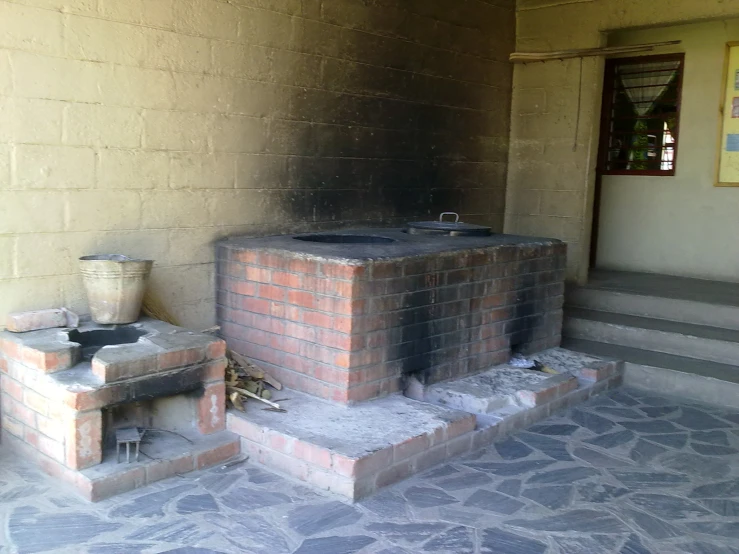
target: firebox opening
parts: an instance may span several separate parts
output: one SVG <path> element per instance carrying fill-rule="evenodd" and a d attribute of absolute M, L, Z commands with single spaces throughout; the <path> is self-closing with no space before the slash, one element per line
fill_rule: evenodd
<path fill-rule="evenodd" d="M 85 359 L 91 359 L 97 351 L 106 346 L 135 343 L 143 336 L 147 334 L 147 332 L 132 326 L 123 326 L 112 329 L 99 329 L 87 331 L 72 330 L 68 334 L 69 341 L 81 344 L 82 356 Z"/>
<path fill-rule="evenodd" d="M 333 234 L 311 234 L 295 236 L 294 239 L 309 242 L 327 243 L 336 244 L 382 244 L 395 242 L 395 240 L 387 237 L 367 235 Z"/>

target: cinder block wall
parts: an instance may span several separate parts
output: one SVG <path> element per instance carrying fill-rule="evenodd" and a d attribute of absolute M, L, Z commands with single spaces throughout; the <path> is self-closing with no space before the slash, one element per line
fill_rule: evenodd
<path fill-rule="evenodd" d="M 372 0 L 12 0 L 0 0 L 0 319 L 8 311 L 65 305 L 85 313 L 86 309 L 76 261 L 81 254 L 119 252 L 157 260 L 152 284 L 163 301 L 187 326 L 204 327 L 214 323 L 213 240 L 231 234 L 260 234 L 344 225 L 386 225 L 444 210 L 459 210 L 466 219 L 502 228 L 509 128 L 511 70 L 505 59 L 513 48 L 515 31 L 513 0 Z"/>

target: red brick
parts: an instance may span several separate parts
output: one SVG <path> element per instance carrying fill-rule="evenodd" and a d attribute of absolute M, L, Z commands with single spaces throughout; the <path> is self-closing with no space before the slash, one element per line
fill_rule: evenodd
<path fill-rule="evenodd" d="M 264 428 L 255 423 L 252 422 L 237 414 L 229 413 L 227 417 L 227 429 L 232 432 L 252 442 L 259 444 L 264 444 Z"/>
<path fill-rule="evenodd" d="M 245 272 L 246 280 L 261 283 L 271 283 L 271 271 L 268 269 L 260 268 L 251 266 L 247 266 Z"/>
<path fill-rule="evenodd" d="M 394 464 L 394 465 L 379 472 L 376 479 L 376 487 L 381 488 L 396 483 L 411 476 L 414 472 L 413 463 L 409 460 L 405 460 Z"/>
<path fill-rule="evenodd" d="M 237 281 L 231 286 L 231 290 L 235 293 L 240 295 L 252 297 L 257 295 L 258 286 L 255 282 Z"/>
<path fill-rule="evenodd" d="M 0 378 L 0 387 L 2 391 L 6 393 L 16 400 L 22 401 L 23 397 L 23 386 L 18 382 L 8 376 L 9 377 Z"/>
<path fill-rule="evenodd" d="M 312 464 L 329 470 L 332 466 L 332 459 L 331 452 L 326 449 L 304 441 L 296 440 L 293 447 L 293 455 L 300 459 Z"/>
<path fill-rule="evenodd" d="M 280 271 L 272 271 L 272 283 L 279 286 L 297 289 L 301 287 L 301 276 L 297 274 Z"/>
<path fill-rule="evenodd" d="M 326 329 L 333 329 L 333 317 L 322 312 L 308 311 L 302 311 L 302 322 L 308 325 L 325 328 Z"/>
<path fill-rule="evenodd" d="M 284 302 L 286 298 L 288 289 L 272 285 L 262 284 L 259 287 L 259 296 L 273 301 L 280 302 Z"/>
<path fill-rule="evenodd" d="M 264 444 L 270 449 L 283 454 L 292 454 L 294 445 L 297 441 L 292 437 L 288 436 L 273 430 L 267 430 L 265 433 L 265 437 Z"/>
<path fill-rule="evenodd" d="M 318 269 L 318 264 L 317 262 L 300 259 L 291 259 L 288 263 L 288 267 L 289 271 L 296 273 L 303 274 L 316 274 Z"/>
<path fill-rule="evenodd" d="M 49 373 L 66 369 L 71 368 L 72 362 L 71 349 L 54 352 L 46 352 L 28 347 L 23 347 L 21 351 L 22 362 L 26 365 L 44 372 Z"/>
<path fill-rule="evenodd" d="M 267 252 L 261 252 L 259 258 L 259 265 L 265 266 L 271 269 L 282 269 L 286 268 L 288 264 L 288 260 L 284 257 L 280 255 Z"/>
<path fill-rule="evenodd" d="M 198 399 L 197 404 L 198 428 L 202 434 L 210 434 L 225 430 L 225 385 L 222 381 L 205 385 L 203 395 Z"/>
<path fill-rule="evenodd" d="M 288 292 L 288 299 L 289 303 L 303 308 L 311 309 L 315 309 L 317 306 L 317 302 L 316 295 L 312 293 L 308 292 L 300 291 L 294 291 L 292 290 Z"/>
<path fill-rule="evenodd" d="M 331 278 L 349 280 L 359 278 L 365 274 L 365 267 L 358 265 L 335 264 L 329 263 L 323 263 L 320 267 L 320 272 L 327 277 Z"/>
<path fill-rule="evenodd" d="M 344 333 L 351 333 L 353 330 L 353 325 L 352 318 L 344 316 L 333 316 L 333 327 L 336 331 Z"/>
<path fill-rule="evenodd" d="M 153 483 L 157 481 L 195 470 L 195 462 L 192 453 L 187 453 L 175 458 L 159 460 L 152 463 L 147 463 L 145 468 L 146 472 L 146 483 Z"/>
<path fill-rule="evenodd" d="M 401 443 L 394 445 L 394 454 L 393 458 L 396 463 L 416 455 L 430 448 L 431 446 L 430 439 L 428 435 L 425 434 L 410 438 Z"/>
<path fill-rule="evenodd" d="M 235 440 L 203 452 L 197 453 L 195 456 L 195 461 L 194 465 L 196 469 L 203 469 L 218 464 L 236 456 L 240 451 L 240 442 Z"/>
<path fill-rule="evenodd" d="M 99 464 L 102 460 L 102 414 L 101 409 L 77 414 L 66 422 L 65 442 L 66 446 L 66 462 L 64 456 L 60 461 L 71 469 L 80 470 Z"/>
<path fill-rule="evenodd" d="M 47 415 L 48 411 L 49 399 L 31 390 L 25 389 L 23 396 L 23 403 L 34 411 L 43 415 Z"/>
<path fill-rule="evenodd" d="M 402 275 L 402 266 L 394 262 L 377 262 L 372 264 L 371 271 L 372 279 L 384 279 L 396 277 Z"/>
<path fill-rule="evenodd" d="M 600 364 L 596 363 L 582 368 L 579 373 L 581 378 L 596 381 L 596 382 L 604 380 L 616 374 L 617 370 L 617 362 L 607 362 Z"/>
<path fill-rule="evenodd" d="M 158 365 L 160 369 L 168 369 L 190 365 L 202 362 L 205 356 L 205 350 L 202 348 L 192 348 L 186 349 L 159 353 L 158 358 Z"/>
<path fill-rule="evenodd" d="M 27 332 L 37 330 L 59 327 L 65 327 L 67 324 L 66 314 L 60 309 L 48 309 L 45 310 L 11 313 L 7 315 L 5 325 L 7 330 L 11 332 Z"/>
<path fill-rule="evenodd" d="M 315 378 L 328 383 L 336 387 L 345 388 L 348 386 L 351 374 L 350 372 L 337 369 L 329 365 L 318 364 L 315 368 L 313 373 Z"/>
<path fill-rule="evenodd" d="M 115 495 L 130 491 L 143 486 L 146 484 L 146 471 L 144 467 L 133 467 L 122 473 L 118 473 L 98 479 L 90 481 L 85 479 L 86 483 L 84 483 L 88 491 L 87 496 L 90 501 L 95 502 L 108 498 Z M 77 485 L 78 491 L 81 485 Z"/>
<path fill-rule="evenodd" d="M 65 459 L 65 448 L 63 444 L 43 435 L 38 435 L 38 450 L 47 456 L 60 463 L 64 463 Z M 82 469 L 80 468 L 72 468 L 75 469 Z"/>
<path fill-rule="evenodd" d="M 234 260 L 244 263 L 256 265 L 259 259 L 259 252 L 250 250 L 234 250 L 232 256 Z"/>
<path fill-rule="evenodd" d="M 269 315 L 270 313 L 272 303 L 264 299 L 245 297 L 242 303 L 242 306 L 244 310 L 251 312 L 265 315 Z"/>
<path fill-rule="evenodd" d="M 2 416 L 2 431 L 7 432 L 19 438 L 23 438 L 24 434 L 24 425 L 20 422 L 9 415 L 5 413 Z"/>
<path fill-rule="evenodd" d="M 372 453 L 367 456 L 357 459 L 353 467 L 353 472 L 352 476 L 359 478 L 376 474 L 392 465 L 393 461 L 393 448 L 389 447 Z"/>
<path fill-rule="evenodd" d="M 226 353 L 226 342 L 222 340 L 218 340 L 208 345 L 206 349 L 206 357 L 209 359 L 216 359 L 220 358 L 225 357 Z"/>
<path fill-rule="evenodd" d="M 24 441 L 38 450 L 39 448 L 39 435 L 37 431 L 27 427 L 23 428 L 23 437 Z"/>
<path fill-rule="evenodd" d="M 8 363 L 6 359 L 2 356 L 0 354 L 0 372 L 8 374 Z"/>
<path fill-rule="evenodd" d="M 446 432 L 446 439 L 450 440 L 474 430 L 476 425 L 476 418 L 471 415 L 470 416 L 451 422 L 447 425 Z"/>
<path fill-rule="evenodd" d="M 40 432 L 49 437 L 54 438 L 59 438 L 63 436 L 65 431 L 63 421 L 50 417 L 45 417 L 37 414 L 37 427 Z"/>
<path fill-rule="evenodd" d="M 417 455 L 413 460 L 414 467 L 416 472 L 422 472 L 441 463 L 447 459 L 447 443 L 434 446 L 434 447 Z"/>
<path fill-rule="evenodd" d="M 17 343 L 13 341 L 6 339 L 0 339 L 0 348 L 5 356 L 18 361 L 22 361 L 22 347 Z"/>
<path fill-rule="evenodd" d="M 375 398 L 380 395 L 381 389 L 381 382 L 373 382 L 371 383 L 366 383 L 356 387 L 349 388 L 347 401 L 350 403 L 355 403 Z"/>

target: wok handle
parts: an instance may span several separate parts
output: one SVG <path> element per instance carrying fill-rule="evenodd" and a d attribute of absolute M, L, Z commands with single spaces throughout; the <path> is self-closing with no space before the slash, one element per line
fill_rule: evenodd
<path fill-rule="evenodd" d="M 439 218 L 439 222 L 443 222 L 444 215 L 445 216 L 450 215 L 455 216 L 455 223 L 459 223 L 459 214 L 454 212 L 444 212 L 442 213 L 441 213 Z"/>

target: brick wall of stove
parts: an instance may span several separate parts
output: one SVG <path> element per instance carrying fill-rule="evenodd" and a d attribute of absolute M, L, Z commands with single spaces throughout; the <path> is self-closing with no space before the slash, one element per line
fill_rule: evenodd
<path fill-rule="evenodd" d="M 272 370 L 286 386 L 341 403 L 354 403 L 402 390 L 405 375 L 414 374 L 427 383 L 480 372 L 509 358 L 512 346 L 531 352 L 560 345 L 566 246 L 558 242 L 525 247 L 496 247 L 470 253 L 448 253 L 399 261 L 344 265 L 303 259 L 287 253 L 283 255 L 255 250 L 234 250 L 222 244 L 218 257 L 218 322 L 230 347 Z"/>

